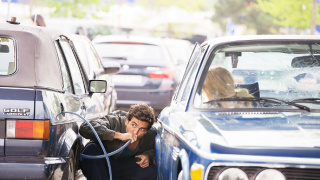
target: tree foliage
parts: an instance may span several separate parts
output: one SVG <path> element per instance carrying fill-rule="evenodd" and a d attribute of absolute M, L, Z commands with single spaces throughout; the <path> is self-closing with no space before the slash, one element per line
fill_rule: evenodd
<path fill-rule="evenodd" d="M 311 24 L 312 10 L 312 1 L 314 0 L 257 0 L 257 6 L 258 8 L 274 17 L 274 22 L 279 25 L 285 27 L 294 27 L 303 29 L 310 28 Z M 319 19 L 319 13 L 317 13 L 317 19 Z"/>
<path fill-rule="evenodd" d="M 53 12 L 50 14 L 54 17 L 64 17 L 77 18 L 81 18 L 90 17 L 97 18 L 96 13 L 99 11 L 106 11 L 108 10 L 108 6 L 103 4 L 102 0 L 47 0 L 46 2 L 48 7 L 49 7 L 53 8 Z"/>
<path fill-rule="evenodd" d="M 219 0 L 214 4 L 214 9 L 215 15 L 212 17 L 212 21 L 218 23 L 222 29 L 225 29 L 231 19 L 235 24 L 241 24 L 246 26 L 250 30 L 254 30 L 256 34 L 272 34 L 277 33 L 278 29 L 277 25 L 275 25 L 273 21 L 273 17 L 265 13 L 255 6 L 257 1 L 255 0 Z"/>
<path fill-rule="evenodd" d="M 137 0 L 138 4 L 139 4 L 145 7 L 157 9 L 164 8 L 166 8 L 174 5 L 179 7 L 188 11 L 197 11 L 205 9 L 205 4 L 204 0 L 173 0 L 175 1 L 169 0 L 151 0 L 153 1 L 147 0 Z"/>

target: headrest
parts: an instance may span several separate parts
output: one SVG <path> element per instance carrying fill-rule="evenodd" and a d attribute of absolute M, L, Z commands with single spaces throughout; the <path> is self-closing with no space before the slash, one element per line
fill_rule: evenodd
<path fill-rule="evenodd" d="M 248 93 L 252 95 L 256 98 L 259 98 L 260 97 L 259 84 L 258 82 L 255 82 L 251 84 L 236 84 L 235 87 L 238 88 L 244 88 L 248 90 L 250 92 Z"/>

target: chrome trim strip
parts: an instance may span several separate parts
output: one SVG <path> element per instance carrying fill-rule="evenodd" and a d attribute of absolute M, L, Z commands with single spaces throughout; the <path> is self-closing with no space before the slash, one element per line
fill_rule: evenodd
<path fill-rule="evenodd" d="M 44 160 L 45 160 L 45 164 L 59 164 L 66 163 L 66 162 L 63 158 L 59 157 L 45 157 Z"/>

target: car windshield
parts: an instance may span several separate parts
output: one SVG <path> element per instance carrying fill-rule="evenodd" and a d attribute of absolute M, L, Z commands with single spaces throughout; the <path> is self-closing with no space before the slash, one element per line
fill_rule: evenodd
<path fill-rule="evenodd" d="M 100 44 L 95 44 L 95 46 L 99 54 L 104 60 L 107 59 L 123 60 L 128 61 L 140 61 L 159 62 L 163 62 L 163 54 L 160 47 L 155 45 L 143 44 L 132 44 L 118 43 L 120 44 L 114 43 L 98 43 Z"/>
<path fill-rule="evenodd" d="M 232 44 L 221 46 L 212 51 L 207 62 L 205 69 L 202 74 L 200 82 L 198 86 L 198 93 L 195 99 L 195 106 L 203 108 L 275 108 L 311 110 L 320 108 L 320 45 L 317 43 L 298 43 L 260 43 Z"/>
<path fill-rule="evenodd" d="M 0 75 L 9 75 L 16 71 L 15 60 L 15 53 L 14 42 L 12 39 L 5 37 L 1 37 L 0 35 Z"/>

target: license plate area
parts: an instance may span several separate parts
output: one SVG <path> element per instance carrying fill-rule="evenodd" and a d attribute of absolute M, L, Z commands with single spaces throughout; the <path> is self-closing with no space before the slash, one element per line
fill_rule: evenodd
<path fill-rule="evenodd" d="M 140 75 L 114 75 L 113 79 L 116 86 L 117 85 L 141 85 L 143 82 L 143 77 Z"/>

